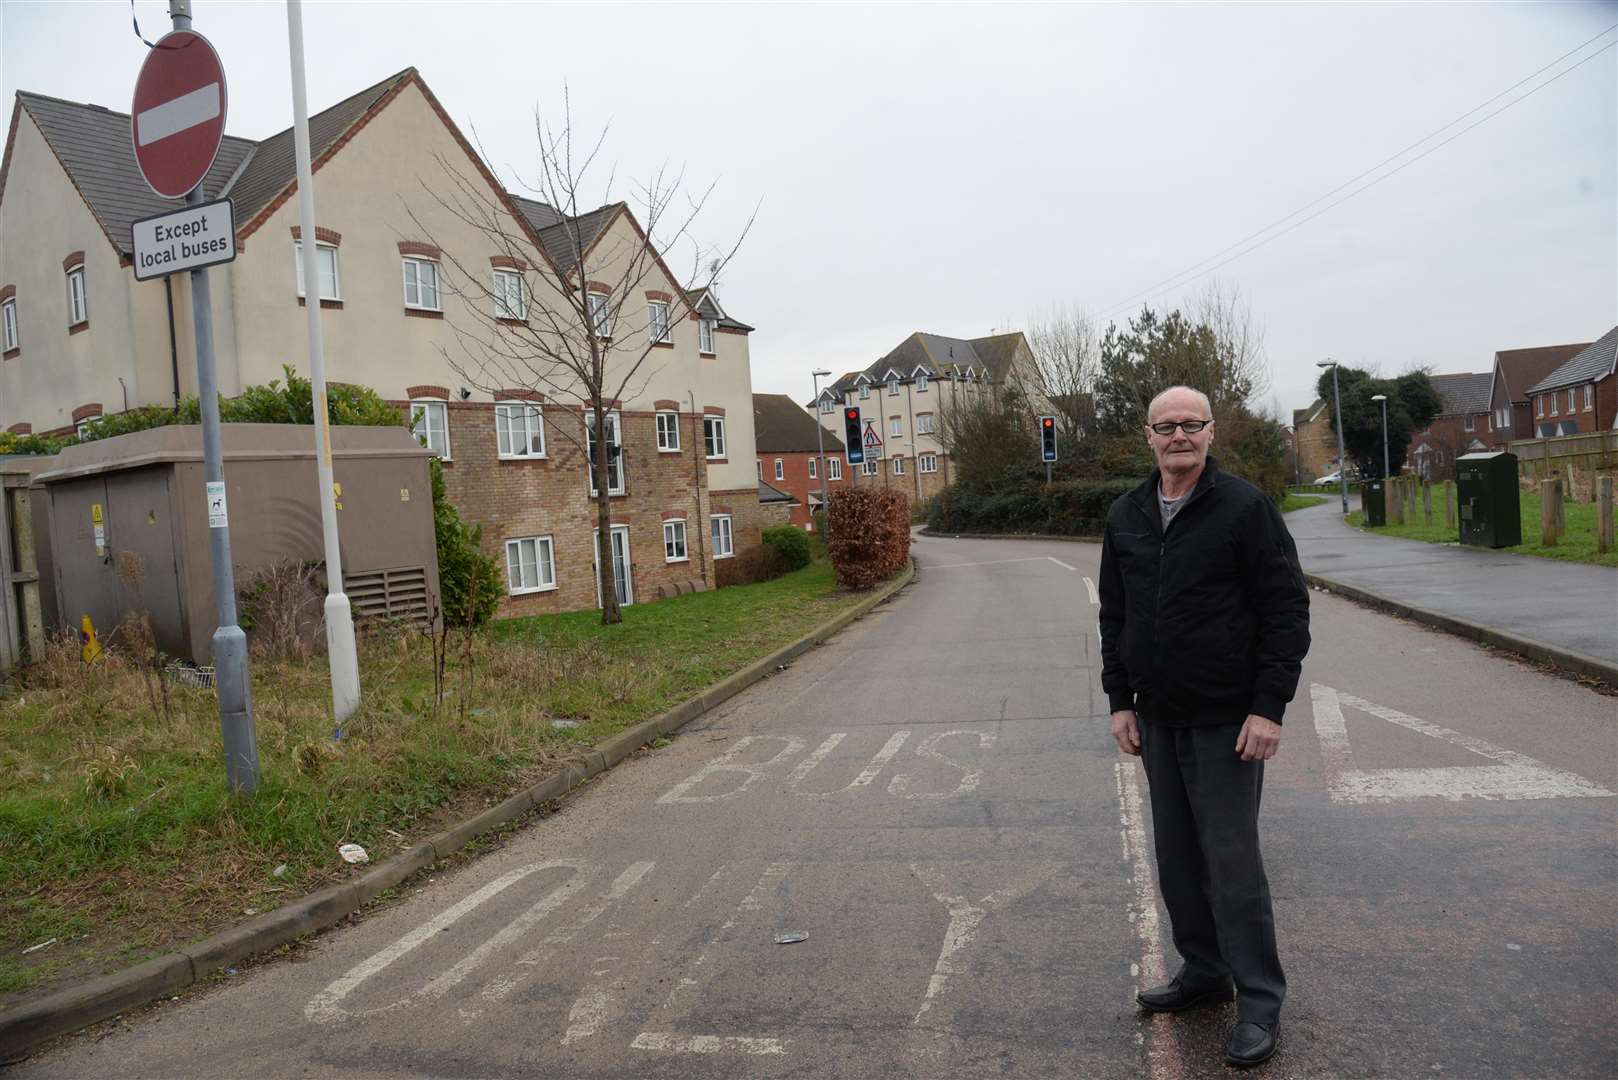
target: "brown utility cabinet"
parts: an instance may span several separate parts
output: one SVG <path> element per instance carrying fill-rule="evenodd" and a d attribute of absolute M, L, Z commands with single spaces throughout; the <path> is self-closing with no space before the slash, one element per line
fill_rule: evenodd
<path fill-rule="evenodd" d="M 54 588 L 61 623 L 76 630 L 87 613 L 100 635 L 107 635 L 130 612 L 148 612 L 159 648 L 169 655 L 199 663 L 211 662 L 211 638 L 217 626 L 200 427 L 174 425 L 67 447 L 37 479 L 48 495 Z M 438 594 L 429 453 L 404 427 L 332 427 L 333 478 L 340 489 L 338 523 L 345 583 L 357 619 L 380 616 L 419 621 L 429 618 Z M 226 424 L 221 427 L 231 547 L 238 592 L 263 568 L 281 560 L 324 562 L 313 427 L 275 424 Z"/>

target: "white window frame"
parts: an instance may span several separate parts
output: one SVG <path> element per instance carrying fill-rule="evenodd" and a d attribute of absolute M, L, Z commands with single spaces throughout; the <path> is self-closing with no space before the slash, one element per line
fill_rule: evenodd
<path fill-rule="evenodd" d="M 1584 387 L 1584 398 L 1583 411 L 1592 411 L 1594 404 L 1594 384 L 1586 384 Z"/>
<path fill-rule="evenodd" d="M 597 337 L 603 340 L 612 340 L 613 323 L 610 294 L 592 291 L 587 294 L 587 304 L 590 315 L 591 325 Z"/>
<path fill-rule="evenodd" d="M 605 413 L 609 448 L 616 448 L 617 454 L 610 453 L 608 465 L 609 495 L 624 495 L 626 491 L 626 471 L 622 446 L 622 434 L 621 417 L 617 411 Z M 587 432 L 586 447 L 588 480 L 592 497 L 600 493 L 595 482 L 594 411 L 586 411 L 584 415 Z M 612 485 L 614 470 L 617 475 L 617 485 Z"/>
<path fill-rule="evenodd" d="M 838 481 L 842 480 L 842 461 L 840 457 L 832 456 L 828 458 L 828 481 Z"/>
<path fill-rule="evenodd" d="M 935 419 L 934 414 L 930 413 L 917 414 L 916 420 L 917 424 L 917 434 L 935 434 Z"/>
<path fill-rule="evenodd" d="M 84 437 L 89 426 L 103 419 L 103 414 L 99 413 L 82 418 L 75 423 L 75 436 L 82 439 Z"/>
<path fill-rule="evenodd" d="M 905 458 L 900 455 L 895 455 L 890 459 L 892 467 L 892 475 L 899 476 L 905 475 Z"/>
<path fill-rule="evenodd" d="M 3 324 L 3 345 L 4 351 L 9 351 L 19 348 L 20 336 L 17 312 L 17 303 L 15 297 L 10 297 L 0 304 L 0 324 Z"/>
<path fill-rule="evenodd" d="M 935 454 L 929 453 L 925 453 L 918 456 L 918 472 L 929 474 L 937 472 L 937 458 Z"/>
<path fill-rule="evenodd" d="M 506 564 L 508 580 L 508 596 L 526 595 L 557 590 L 553 537 L 541 536 L 512 538 L 505 541 Z M 533 566 L 535 584 L 527 585 L 522 582 L 523 571 L 526 566 Z M 524 544 L 531 545 L 534 557 L 531 563 L 525 563 L 522 557 Z M 512 555 L 515 547 L 517 558 L 517 580 L 514 581 Z"/>
<path fill-rule="evenodd" d="M 808 477 L 812 480 L 818 479 L 818 470 L 817 459 L 811 456 L 808 460 Z"/>
<path fill-rule="evenodd" d="M 861 462 L 861 475 L 874 477 L 880 475 L 880 461 L 869 459 Z"/>
<path fill-rule="evenodd" d="M 830 396 L 823 396 L 820 402 L 819 412 L 823 414 L 830 414 L 837 408 L 836 404 Z"/>
<path fill-rule="evenodd" d="M 915 379 L 915 389 L 917 393 L 927 392 L 929 385 L 929 376 L 925 373 L 919 373 Z"/>
<path fill-rule="evenodd" d="M 1544 407 L 1544 395 L 1536 395 L 1535 399 L 1536 409 L 1536 418 L 1543 418 L 1545 414 Z"/>
<path fill-rule="evenodd" d="M 714 559 L 729 558 L 734 556 L 734 544 L 732 514 L 716 514 L 710 516 L 710 529 Z"/>
<path fill-rule="evenodd" d="M 1555 417 L 1559 415 L 1559 397 L 1557 391 L 1551 391 L 1548 395 L 1550 402 L 1550 408 L 1549 415 Z"/>
<path fill-rule="evenodd" d="M 868 383 L 862 383 L 860 387 L 860 400 L 868 400 L 869 396 L 870 387 Z"/>
<path fill-rule="evenodd" d="M 671 305 L 667 301 L 651 300 L 647 306 L 647 338 L 653 343 L 672 343 Z"/>
<path fill-rule="evenodd" d="M 84 263 L 79 263 L 66 271 L 69 306 L 69 328 L 88 322 L 88 306 Z"/>
<path fill-rule="evenodd" d="M 506 460 L 547 458 L 543 418 L 541 406 L 532 402 L 513 400 L 496 402 L 495 413 L 497 441 L 497 458 Z M 521 449 L 517 449 L 519 424 L 521 429 Z M 538 440 L 538 449 L 533 448 L 536 435 Z"/>
<path fill-rule="evenodd" d="M 714 336 L 715 332 L 715 320 L 702 316 L 699 320 L 699 352 L 704 355 L 715 355 L 715 350 Z"/>
<path fill-rule="evenodd" d="M 778 457 L 774 459 L 774 479 L 777 481 L 784 481 L 784 459 Z"/>
<path fill-rule="evenodd" d="M 525 279 L 521 272 L 507 268 L 496 268 L 493 272 L 493 288 L 496 318 L 518 321 L 527 321 L 527 300 L 528 292 Z M 514 292 L 517 307 L 511 307 Z"/>
<path fill-rule="evenodd" d="M 887 379 L 888 396 L 898 396 L 899 390 L 899 379 L 895 376 Z"/>
<path fill-rule="evenodd" d="M 319 300 L 341 302 L 340 261 L 337 246 L 317 241 L 317 276 L 320 272 L 320 251 L 325 250 L 330 251 L 333 271 L 332 280 L 333 291 L 331 296 L 321 293 Z M 296 293 L 298 297 L 307 299 L 304 279 L 303 262 L 301 255 L 301 239 L 293 240 L 294 252 Z"/>
<path fill-rule="evenodd" d="M 889 420 L 890 437 L 902 437 L 903 431 L 903 422 L 902 418 L 894 417 Z"/>
<path fill-rule="evenodd" d="M 1567 411 L 1570 416 L 1577 412 L 1576 399 L 1576 389 L 1570 386 L 1567 391 Z"/>
<path fill-rule="evenodd" d="M 408 309 L 425 311 L 442 312 L 441 295 L 441 272 L 439 263 L 435 260 L 418 256 L 402 256 L 401 269 L 404 305 Z M 423 272 L 430 270 L 433 303 L 426 303 L 427 288 Z M 410 299 L 412 268 L 415 272 L 416 302 Z"/>
<path fill-rule="evenodd" d="M 1475 423 L 1474 418 L 1470 415 L 1468 415 L 1463 418 L 1463 431 L 1468 432 L 1473 432 L 1475 429 Z"/>
<path fill-rule="evenodd" d="M 705 414 L 704 419 L 704 453 L 707 460 L 724 460 L 728 458 L 728 452 L 725 417 L 717 414 Z"/>
<path fill-rule="evenodd" d="M 655 419 L 658 451 L 662 453 L 677 453 L 681 450 L 679 414 L 675 411 L 660 410 L 655 413 Z"/>
<path fill-rule="evenodd" d="M 425 432 L 427 438 L 425 444 L 443 460 L 451 460 L 448 415 L 448 403 L 441 399 L 419 399 L 410 401 L 412 434 L 420 439 L 423 433 L 417 431 L 417 426 L 424 417 L 428 420 Z M 443 418 L 442 429 L 443 446 L 441 451 L 432 445 L 433 427 L 431 416 L 434 410 L 440 410 Z"/>
<path fill-rule="evenodd" d="M 663 532 L 666 563 L 689 562 L 689 553 L 687 539 L 687 523 L 685 518 L 667 520 L 663 521 Z"/>

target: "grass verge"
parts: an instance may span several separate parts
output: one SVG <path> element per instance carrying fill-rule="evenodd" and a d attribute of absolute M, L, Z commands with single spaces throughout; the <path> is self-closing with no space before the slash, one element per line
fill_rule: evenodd
<path fill-rule="evenodd" d="M 1304 495 L 1289 492 L 1285 495 L 1279 509 L 1284 513 L 1290 512 L 1322 504 L 1329 500 L 1324 496 Z"/>
<path fill-rule="evenodd" d="M 0 701 L 0 947 L 0 1003 L 56 979 L 103 974 L 275 906 L 345 875 L 337 846 L 361 843 L 377 862 L 446 824 L 530 784 L 588 746 L 684 700 L 857 603 L 862 595 L 838 589 L 828 564 L 816 564 L 776 580 L 625 608 L 623 624 L 605 628 L 594 611 L 503 621 L 486 633 L 450 636 L 442 698 L 435 691 L 433 647 L 427 637 L 411 629 L 371 632 L 361 641 L 362 708 L 334 739 L 324 659 L 255 661 L 253 680 L 262 783 L 255 797 L 234 797 L 225 789 L 216 703 L 210 691 L 165 686 L 112 642 L 103 660 L 86 667 L 72 641 L 61 643 Z"/>
<path fill-rule="evenodd" d="M 1593 503 L 1564 502 L 1565 529 L 1555 546 L 1547 547 L 1541 544 L 1541 502 L 1538 492 L 1520 494 L 1521 531 L 1524 543 L 1499 550 L 1510 553 L 1614 567 L 1618 567 L 1618 551 L 1598 554 L 1597 527 L 1598 507 Z M 1419 523 L 1424 516 L 1418 499 L 1415 524 L 1366 527 L 1361 511 L 1353 511 L 1346 518 L 1348 524 L 1369 533 L 1434 543 L 1459 543 L 1458 528 L 1444 526 L 1442 492 L 1434 487 L 1434 526 Z"/>

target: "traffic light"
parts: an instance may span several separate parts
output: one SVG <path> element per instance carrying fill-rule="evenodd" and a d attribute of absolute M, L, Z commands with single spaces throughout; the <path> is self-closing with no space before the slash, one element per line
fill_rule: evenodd
<path fill-rule="evenodd" d="M 1041 416 L 1039 420 L 1041 445 L 1041 460 L 1046 463 L 1057 461 L 1057 450 L 1055 416 Z"/>
<path fill-rule="evenodd" d="M 856 405 L 844 408 L 845 439 L 847 459 L 850 464 L 860 464 L 864 462 L 863 439 L 860 410 Z"/>

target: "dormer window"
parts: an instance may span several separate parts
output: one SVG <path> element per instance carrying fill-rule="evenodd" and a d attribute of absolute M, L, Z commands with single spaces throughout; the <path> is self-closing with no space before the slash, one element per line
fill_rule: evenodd
<path fill-rule="evenodd" d="M 715 327 L 714 319 L 704 317 L 699 319 L 699 352 L 710 355 L 715 352 L 714 343 L 714 331 Z"/>
<path fill-rule="evenodd" d="M 917 393 L 927 392 L 929 383 L 928 375 L 925 372 L 917 374 L 915 381 L 915 388 Z"/>
<path fill-rule="evenodd" d="M 899 379 L 895 376 L 889 376 L 887 383 L 888 394 L 891 396 L 897 396 L 899 392 Z"/>

